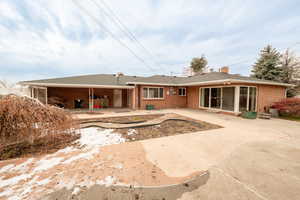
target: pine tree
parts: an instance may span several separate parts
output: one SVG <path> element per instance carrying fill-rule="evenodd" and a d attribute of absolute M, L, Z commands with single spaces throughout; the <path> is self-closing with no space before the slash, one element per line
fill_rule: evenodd
<path fill-rule="evenodd" d="M 274 48 L 270 45 L 268 45 L 262 50 L 261 51 L 260 56 L 255 64 L 253 65 L 252 76 L 253 77 L 260 79 L 277 81 L 281 81 L 282 68 L 280 65 L 281 54 Z"/>

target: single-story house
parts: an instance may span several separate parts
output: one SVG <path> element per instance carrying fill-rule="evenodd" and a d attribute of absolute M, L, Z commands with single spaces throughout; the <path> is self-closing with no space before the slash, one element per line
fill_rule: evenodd
<path fill-rule="evenodd" d="M 122 108 L 145 109 L 147 105 L 153 105 L 155 109 L 174 108 L 182 108 L 205 109 L 228 112 L 237 114 L 243 111 L 253 111 L 264 112 L 272 103 L 280 100 L 286 97 L 286 89 L 292 85 L 266 80 L 261 80 L 249 77 L 228 73 L 228 67 L 224 67 L 218 72 L 203 73 L 198 75 L 185 77 L 158 75 L 147 77 L 131 76 L 127 76 L 120 73 L 115 75 L 105 74 L 88 75 L 58 78 L 26 81 L 20 83 L 29 87 L 31 91 L 31 96 L 47 104 L 51 98 L 58 98 L 62 100 L 61 106 L 68 109 L 73 109 L 80 108 L 92 110 L 105 107 L 112 108 Z"/>

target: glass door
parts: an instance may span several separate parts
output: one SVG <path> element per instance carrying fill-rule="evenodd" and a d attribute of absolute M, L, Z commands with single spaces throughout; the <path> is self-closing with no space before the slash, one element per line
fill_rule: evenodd
<path fill-rule="evenodd" d="M 213 108 L 220 109 L 221 107 L 221 89 L 223 88 L 211 88 L 211 108 Z"/>
<path fill-rule="evenodd" d="M 235 87 L 225 87 L 223 88 L 222 89 L 222 107 L 221 109 L 230 111 L 234 111 L 234 101 L 235 91 Z"/>
<path fill-rule="evenodd" d="M 240 112 L 249 111 L 256 111 L 256 87 L 249 87 L 243 86 L 245 87 L 240 87 L 240 97 L 239 110 Z"/>

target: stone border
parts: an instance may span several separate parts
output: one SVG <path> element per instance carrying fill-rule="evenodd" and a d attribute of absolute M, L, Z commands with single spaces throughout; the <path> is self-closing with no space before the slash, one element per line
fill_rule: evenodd
<path fill-rule="evenodd" d="M 197 126 L 203 126 L 199 123 L 191 120 L 184 119 L 179 117 L 174 117 L 166 115 L 163 116 L 156 119 L 150 120 L 144 122 L 136 123 L 111 123 L 101 122 L 101 120 L 97 120 L 90 122 L 81 122 L 80 124 L 80 128 L 98 127 L 101 128 L 114 129 L 133 128 L 139 128 L 153 126 L 158 125 L 166 121 L 171 120 L 185 121 L 186 122 L 192 123 Z"/>

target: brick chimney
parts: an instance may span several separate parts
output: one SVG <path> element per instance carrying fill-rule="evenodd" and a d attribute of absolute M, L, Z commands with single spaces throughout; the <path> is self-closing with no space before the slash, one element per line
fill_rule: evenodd
<path fill-rule="evenodd" d="M 227 66 L 223 66 L 225 67 L 221 67 L 219 71 L 225 73 L 227 73 L 228 75 L 229 71 L 229 67 Z"/>

